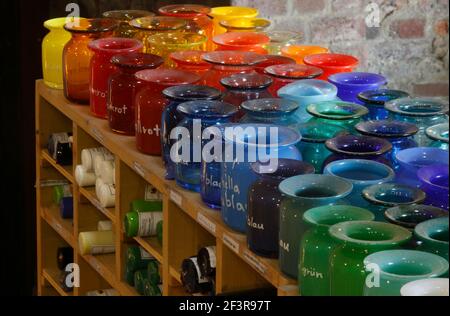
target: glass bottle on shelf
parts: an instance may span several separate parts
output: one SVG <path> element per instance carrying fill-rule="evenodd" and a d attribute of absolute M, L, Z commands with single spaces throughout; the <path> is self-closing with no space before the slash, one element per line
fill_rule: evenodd
<path fill-rule="evenodd" d="M 103 13 L 102 16 L 105 18 L 113 19 L 119 22 L 119 27 L 115 30 L 114 35 L 116 37 L 131 38 L 135 37 L 136 29 L 128 23 L 132 20 L 138 18 L 155 16 L 156 15 L 152 12 L 144 10 L 112 10 Z"/>

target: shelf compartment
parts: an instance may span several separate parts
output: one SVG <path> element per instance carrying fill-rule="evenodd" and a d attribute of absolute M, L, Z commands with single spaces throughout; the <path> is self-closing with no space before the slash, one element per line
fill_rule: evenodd
<path fill-rule="evenodd" d="M 163 260 L 162 247 L 156 237 L 137 237 L 133 239 L 145 250 L 151 255 L 161 264 L 163 263 Z"/>
<path fill-rule="evenodd" d="M 82 256 L 85 261 L 100 275 L 114 288 L 117 284 L 115 273 L 116 264 L 115 261 L 115 254 L 108 254 L 106 255 L 86 255 Z"/>
<path fill-rule="evenodd" d="M 73 233 L 73 227 L 72 220 L 62 219 L 59 213 L 59 209 L 55 206 L 51 206 L 49 207 L 45 207 L 41 208 L 41 215 L 44 220 L 74 249 L 76 242 Z"/>
<path fill-rule="evenodd" d="M 87 292 L 96 290 L 100 290 L 112 288 L 116 288 L 116 284 L 110 282 L 105 280 L 104 276 L 99 273 L 95 268 L 97 267 L 100 271 L 107 268 L 104 267 L 103 263 L 100 262 L 99 258 L 90 258 L 94 256 L 78 256 L 77 263 L 80 268 L 80 287 L 75 289 L 75 294 L 78 296 L 84 296 Z M 99 266 L 101 265 L 101 269 Z"/>
<path fill-rule="evenodd" d="M 73 167 L 72 165 L 68 166 L 62 166 L 56 163 L 56 162 L 49 154 L 47 149 L 43 149 L 45 150 L 42 150 L 41 155 L 42 159 L 53 167 L 71 183 L 73 184 L 75 182 L 73 174 Z"/>
<path fill-rule="evenodd" d="M 60 296 L 65 296 L 63 297 L 69 296 L 73 296 L 73 292 L 65 292 L 60 285 L 58 281 L 61 272 L 59 270 L 49 269 L 44 269 L 43 272 L 43 276 L 46 281 L 57 291 Z"/>
<path fill-rule="evenodd" d="M 81 195 L 99 211 L 104 214 L 107 218 L 109 220 L 114 224 L 115 224 L 116 220 L 115 212 L 115 208 L 105 208 L 101 206 L 100 202 L 97 197 L 95 191 L 95 187 L 79 187 L 79 191 Z M 86 201 L 81 201 L 81 205 L 82 204 Z"/>

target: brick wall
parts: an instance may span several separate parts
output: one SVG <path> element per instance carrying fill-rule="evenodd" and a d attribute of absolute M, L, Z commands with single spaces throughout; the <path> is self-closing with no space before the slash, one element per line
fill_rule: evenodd
<path fill-rule="evenodd" d="M 275 29 L 284 29 L 304 32 L 304 43 L 327 45 L 332 51 L 353 54 L 361 59 L 360 70 L 381 73 L 389 78 L 391 87 L 405 90 L 416 95 L 433 95 L 448 96 L 449 82 L 449 39 L 448 32 L 449 0 L 278 0 L 232 0 L 233 5 L 259 7 L 262 17 L 266 17 L 273 21 Z M 377 8 L 379 10 L 380 22 L 379 27 L 368 27 L 366 21 L 372 26 Z"/>

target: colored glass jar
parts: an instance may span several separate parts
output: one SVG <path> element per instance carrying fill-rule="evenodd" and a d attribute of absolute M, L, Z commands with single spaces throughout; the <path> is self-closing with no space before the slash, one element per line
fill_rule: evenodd
<path fill-rule="evenodd" d="M 261 18 L 236 18 L 229 20 L 223 20 L 219 23 L 221 27 L 225 28 L 227 32 L 261 32 L 267 29 L 272 24 L 269 20 Z"/>
<path fill-rule="evenodd" d="M 402 98 L 386 103 L 385 107 L 390 113 L 392 119 L 409 122 L 419 127 L 419 133 L 414 137 L 419 146 L 425 147 L 430 145 L 431 142 L 426 135 L 426 129 L 431 126 L 442 123 L 448 123 L 448 117 L 449 105 L 448 101 L 444 101 L 436 98 Z"/>
<path fill-rule="evenodd" d="M 270 39 L 268 36 L 262 33 L 244 32 L 234 32 L 230 33 L 226 33 L 218 35 L 213 38 L 213 42 L 218 46 L 218 51 L 230 50 L 233 51 L 242 51 L 253 52 L 261 54 L 268 54 L 267 50 L 263 46 L 269 43 Z"/>
<path fill-rule="evenodd" d="M 298 124 L 294 115 L 298 107 L 298 104 L 292 101 L 280 99 L 268 98 L 266 99 L 259 99 L 246 101 L 242 103 L 241 107 L 246 114 L 241 118 L 240 123 L 254 123 L 271 124 L 281 126 L 294 127 Z"/>
<path fill-rule="evenodd" d="M 395 169 L 398 169 L 399 165 L 396 159 L 397 153 L 405 149 L 417 147 L 417 144 L 412 137 L 418 132 L 418 128 L 414 125 L 410 123 L 388 120 L 376 120 L 372 121 L 362 122 L 356 125 L 356 130 L 363 135 L 383 138 L 391 142 L 393 147 L 390 159 Z"/>
<path fill-rule="evenodd" d="M 426 195 L 422 190 L 405 185 L 394 183 L 384 183 L 367 187 L 362 191 L 362 195 L 369 203 L 367 208 L 375 214 L 375 219 L 378 221 L 385 221 L 384 214 L 387 209 L 397 206 L 403 206 L 407 205 L 420 204 L 424 202 Z"/>
<path fill-rule="evenodd" d="M 323 206 L 339 204 L 346 204 L 343 199 L 351 193 L 353 184 L 343 179 L 328 175 L 300 175 L 283 181 L 279 186 L 279 189 L 283 195 L 283 199 L 280 208 L 279 260 L 280 268 L 282 272 L 290 277 L 297 279 L 299 268 L 299 261 L 301 265 L 300 248 L 300 242 L 308 228 L 302 219 L 305 212 L 313 208 Z"/>
<path fill-rule="evenodd" d="M 219 81 L 224 78 L 234 74 L 245 73 L 252 73 L 257 65 L 265 60 L 265 56 L 256 53 L 236 51 L 217 51 L 203 55 L 204 60 L 212 65 L 212 68 L 207 72 L 203 78 L 203 83 L 208 86 L 214 87 L 223 91 L 224 88 Z"/>
<path fill-rule="evenodd" d="M 340 244 L 332 238 L 329 232 L 329 228 L 334 225 L 339 223 L 353 221 L 371 221 L 375 218 L 372 213 L 364 209 L 348 205 L 334 205 L 314 208 L 309 210 L 304 213 L 303 218 L 304 222 L 310 227 L 303 237 L 300 244 L 300 259 L 298 279 L 299 281 L 299 291 L 302 296 L 330 296 L 331 292 L 330 286 L 329 269 L 329 263 L 332 250 Z"/>
<path fill-rule="evenodd" d="M 212 41 L 214 30 L 214 25 L 213 21 L 209 15 L 211 12 L 211 8 L 203 5 L 191 4 L 180 4 L 176 5 L 170 5 L 162 7 L 158 10 L 161 15 L 180 18 L 189 21 L 187 29 L 188 32 L 196 33 L 202 35 L 206 37 L 207 41 L 204 42 L 202 49 L 207 50 L 213 50 L 213 45 Z"/>
<path fill-rule="evenodd" d="M 270 41 L 265 47 L 269 54 L 276 55 L 282 55 L 282 49 L 293 44 L 293 43 L 301 41 L 304 35 L 298 32 L 288 31 L 272 30 L 274 31 L 268 31 L 264 33 L 270 37 Z"/>
<path fill-rule="evenodd" d="M 130 21 L 137 18 L 147 17 L 151 17 L 155 15 L 155 14 L 149 11 L 141 10 L 113 10 L 102 13 L 102 17 L 116 20 L 119 24 L 118 28 L 115 30 L 114 35 L 116 37 L 129 38 L 133 38 L 136 34 L 137 30 L 129 24 Z"/>
<path fill-rule="evenodd" d="M 341 135 L 332 139 L 326 140 L 325 147 L 333 153 L 324 161 L 324 167 L 334 161 L 346 159 L 354 159 L 373 160 L 385 164 L 390 167 L 393 167 L 389 159 L 390 152 L 392 149 L 392 144 L 388 141 L 380 138 L 365 136 L 345 135 Z"/>
<path fill-rule="evenodd" d="M 417 225 L 414 232 L 415 236 L 418 240 L 422 242 L 417 250 L 428 252 L 438 255 L 449 261 L 449 217 L 442 217 L 440 218 L 434 219 L 421 223 Z"/>
<path fill-rule="evenodd" d="M 329 52 L 328 48 L 323 47 L 319 46 L 301 45 L 290 45 L 292 46 L 283 47 L 281 51 L 282 55 L 292 58 L 299 64 L 304 64 L 304 59 L 306 56 L 318 54 L 327 53 Z"/>
<path fill-rule="evenodd" d="M 258 175 L 258 179 L 251 187 L 249 191 L 248 200 L 247 237 L 248 248 L 255 253 L 264 257 L 273 258 L 278 258 L 279 248 L 279 229 L 280 205 L 282 198 L 282 194 L 278 189 L 280 183 L 288 178 L 300 175 L 309 174 L 313 174 L 315 171 L 312 165 L 300 161 L 287 159 L 280 159 L 276 168 L 268 172 L 260 173 L 261 168 L 261 163 L 252 164 L 253 171 Z"/>
<path fill-rule="evenodd" d="M 333 250 L 330 260 L 330 274 L 331 296 L 362 296 L 364 292 L 364 287 L 367 275 L 364 264 L 364 260 L 368 255 L 385 250 L 395 249 L 408 242 L 412 234 L 407 230 L 401 227 L 387 223 L 364 221 L 343 222 L 332 226 L 329 231 L 331 235 L 340 245 Z"/>
<path fill-rule="evenodd" d="M 42 42 L 42 66 L 44 83 L 48 86 L 55 89 L 63 89 L 63 69 L 62 60 L 64 47 L 70 39 L 71 37 L 70 33 L 65 30 L 64 26 L 66 23 L 66 17 L 62 18 L 57 18 L 48 20 L 44 22 L 44 27 L 50 31 L 44 38 Z"/>
<path fill-rule="evenodd" d="M 90 78 L 91 74 L 90 65 L 93 53 L 88 47 L 90 42 L 98 39 L 112 36 L 114 31 L 118 25 L 116 21 L 111 19 L 75 19 L 73 23 L 67 23 L 64 27 L 72 36 L 68 43 L 64 46 L 63 57 L 64 93 L 66 98 L 71 101 L 77 103 L 88 104 L 90 99 Z"/>
<path fill-rule="evenodd" d="M 302 80 L 289 84 L 277 91 L 280 98 L 296 101 L 299 105 L 296 115 L 298 116 L 299 123 L 304 123 L 311 119 L 311 115 L 306 110 L 308 106 L 314 103 L 325 101 L 336 100 L 337 98 L 337 90 L 336 86 L 321 80 L 310 79 L 308 80 Z"/>
<path fill-rule="evenodd" d="M 125 55 L 141 51 L 143 46 L 140 42 L 134 39 L 122 38 L 105 38 L 90 42 L 88 46 L 94 53 L 90 65 L 91 72 L 90 81 L 90 106 L 91 114 L 97 117 L 105 119 L 108 119 L 107 104 L 107 99 L 109 79 L 111 76 L 117 73 L 117 67 L 111 63 L 111 57 L 118 55 Z"/>
<path fill-rule="evenodd" d="M 338 136 L 348 134 L 347 130 L 337 125 L 324 124 L 324 123 L 311 122 L 309 123 L 301 124 L 297 127 L 302 137 L 301 142 L 297 145 L 302 155 L 304 161 L 312 164 L 318 173 L 323 170 L 323 164 L 327 157 L 332 153 L 326 148 L 325 143 L 327 140 Z"/>
<path fill-rule="evenodd" d="M 234 105 L 239 111 L 238 118 L 241 118 L 244 114 L 241 108 L 242 103 L 249 100 L 269 98 L 273 96 L 268 92 L 268 89 L 272 83 L 272 79 L 267 76 L 254 73 L 248 74 L 235 74 L 224 78 L 220 81 L 226 90 L 223 96 L 224 101 Z"/>
<path fill-rule="evenodd" d="M 149 54 L 139 53 L 131 53 L 126 55 L 117 55 L 111 58 L 111 63 L 118 68 L 118 72 L 110 77 L 107 96 L 107 105 L 109 125 L 112 130 L 117 133 L 130 136 L 135 136 L 135 110 L 134 97 L 136 90 L 140 83 L 135 76 L 136 72 L 147 69 L 155 69 L 162 65 L 164 61 L 161 57 Z"/>
<path fill-rule="evenodd" d="M 355 57 L 348 55 L 337 54 L 327 53 L 321 54 L 309 55 L 304 58 L 304 64 L 321 68 L 325 73 L 318 79 L 328 80 L 329 76 L 337 73 L 350 72 L 354 71 L 359 64 L 359 60 Z"/>
<path fill-rule="evenodd" d="M 257 9 L 246 7 L 228 6 L 223 7 L 218 7 L 212 8 L 210 14 L 213 18 L 214 24 L 214 34 L 216 35 L 221 34 L 226 32 L 227 30 L 220 25 L 220 21 L 221 22 L 225 20 L 230 20 L 240 18 L 255 18 L 259 15 L 259 11 Z"/>
<path fill-rule="evenodd" d="M 397 90 L 380 89 L 377 90 L 361 92 L 358 96 L 359 102 L 369 109 L 369 114 L 364 118 L 367 120 L 385 120 L 389 118 L 389 112 L 385 108 L 385 103 L 397 99 L 409 97 L 409 94 L 405 92 Z"/>
<path fill-rule="evenodd" d="M 278 159 L 287 158 L 285 159 L 301 160 L 301 155 L 295 146 L 300 139 L 300 135 L 295 131 L 289 128 L 270 125 L 258 124 L 241 124 L 232 129 L 225 134 L 226 156 L 221 166 L 222 192 L 222 208 L 221 212 L 222 218 L 227 226 L 239 232 L 245 233 L 247 228 L 248 192 L 250 187 L 258 178 L 251 168 L 251 163 L 261 161 L 268 161 L 271 165 L 276 164 Z"/>
<path fill-rule="evenodd" d="M 361 122 L 363 116 L 365 116 L 368 112 L 367 108 L 363 106 L 353 103 L 338 101 L 324 101 L 309 105 L 307 108 L 308 113 L 313 116 L 310 121 L 337 125 L 341 126 L 345 128 L 351 133 L 356 133 L 355 129 L 355 125 Z"/>
<path fill-rule="evenodd" d="M 137 149 L 143 153 L 150 155 L 161 155 L 161 119 L 164 109 L 168 102 L 162 93 L 163 90 L 170 87 L 182 85 L 191 85 L 196 83 L 201 79 L 198 76 L 187 72 L 169 69 L 155 69 L 153 70 L 144 70 L 136 73 L 136 78 L 142 82 L 142 86 L 136 94 L 135 99 L 136 121 L 136 141 Z"/>
<path fill-rule="evenodd" d="M 442 123 L 444 124 L 440 124 L 427 128 L 426 130 L 426 134 L 428 138 L 432 141 L 430 145 L 432 147 L 438 148 L 449 151 L 449 124 L 447 123 Z"/>
<path fill-rule="evenodd" d="M 444 209 L 449 210 L 449 165 L 432 165 L 420 169 L 417 174 L 421 184 L 420 188 L 426 193 L 427 197 L 424 203 L 425 204 L 437 207 Z"/>
<path fill-rule="evenodd" d="M 176 170 L 175 177 L 177 184 L 182 188 L 200 193 L 201 185 L 201 166 L 203 146 L 209 141 L 202 139 L 203 131 L 209 127 L 218 126 L 229 123 L 238 110 L 234 106 L 228 103 L 216 101 L 191 101 L 181 104 L 176 108 L 183 117 L 182 121 L 178 124 L 177 128 L 185 128 L 189 131 L 190 135 L 189 143 L 186 144 L 189 148 L 181 147 L 174 147 L 180 155 L 180 161 L 175 163 Z M 195 126 L 195 120 L 199 120 L 200 127 Z M 193 131 L 199 129 L 198 135 Z M 187 156 L 183 151 L 189 151 Z"/>
<path fill-rule="evenodd" d="M 154 17 L 145 17 L 134 19 L 129 23 L 135 30 L 135 38 L 142 42 L 144 46 L 143 53 L 149 53 L 151 47 L 148 45 L 150 44 L 147 40 L 150 36 L 162 33 L 166 33 L 183 32 L 187 30 L 188 26 L 188 21 L 180 18 L 164 16 L 156 16 Z"/>
<path fill-rule="evenodd" d="M 443 277 L 447 273 L 449 266 L 447 261 L 436 255 L 424 252 L 411 250 L 388 250 L 372 254 L 364 259 L 365 267 L 376 266 L 379 272 L 379 284 L 368 287 L 367 281 L 364 288 L 364 296 L 401 296 L 400 290 L 403 286 L 410 282 L 417 280 L 430 278 Z"/>
<path fill-rule="evenodd" d="M 211 87 L 195 85 L 184 85 L 180 86 L 176 86 L 168 88 L 163 91 L 163 95 L 169 100 L 163 111 L 161 118 L 161 138 L 163 154 L 163 160 L 166 167 L 166 179 L 171 180 L 175 180 L 175 164 L 170 157 L 170 152 L 174 142 L 171 138 L 170 135 L 173 129 L 182 121 L 183 117 L 180 112 L 177 111 L 177 106 L 185 102 L 194 101 L 201 101 L 216 100 L 220 99 L 222 95 L 220 91 Z"/>
<path fill-rule="evenodd" d="M 200 76 L 201 77 L 211 68 L 210 64 L 203 60 L 202 56 L 207 52 L 205 51 L 197 50 L 190 50 L 186 51 L 181 51 L 175 52 L 170 54 L 170 57 L 175 64 L 177 69 L 180 70 L 190 72 Z"/>
<path fill-rule="evenodd" d="M 408 283 L 401 288 L 401 296 L 410 297 L 424 297 L 428 296 L 437 297 L 441 296 L 444 297 L 449 297 L 449 278 L 433 278 L 431 279 L 424 279 L 415 281 Z"/>
<path fill-rule="evenodd" d="M 277 96 L 280 89 L 285 86 L 296 81 L 301 80 L 310 79 L 314 79 L 322 75 L 323 71 L 319 68 L 310 66 L 293 64 L 286 65 L 279 65 L 271 66 L 265 69 L 265 73 L 270 76 L 274 81 L 272 85 L 269 90 L 273 96 Z"/>
<path fill-rule="evenodd" d="M 292 59 L 284 56 L 276 55 L 265 55 L 265 61 L 259 63 L 255 69 L 258 73 L 262 74 L 266 74 L 265 71 L 266 68 L 271 66 L 280 65 L 295 64 L 295 60 Z"/>
<path fill-rule="evenodd" d="M 421 168 L 434 165 L 449 165 L 449 155 L 447 151 L 441 149 L 428 147 L 417 147 L 415 148 L 406 149 L 397 153 L 396 158 L 399 164 L 396 181 L 405 184 L 416 187 L 420 187 L 421 183 L 417 174 Z"/>
<path fill-rule="evenodd" d="M 340 73 L 329 76 L 328 81 L 337 86 L 338 90 L 338 97 L 343 101 L 355 103 L 364 105 L 365 104 L 358 99 L 359 94 L 365 91 L 373 90 L 377 90 L 381 87 L 387 84 L 387 80 L 384 76 L 374 73 L 354 72 L 348 73 Z"/>
<path fill-rule="evenodd" d="M 389 167 L 384 164 L 369 160 L 347 159 L 345 160 L 336 161 L 327 165 L 324 171 L 324 174 L 328 174 L 345 179 L 353 184 L 353 191 L 347 198 L 350 205 L 356 206 L 364 208 L 369 206 L 368 202 L 362 197 L 362 191 L 367 187 L 374 185 L 392 181 L 395 177 L 394 171 Z"/>

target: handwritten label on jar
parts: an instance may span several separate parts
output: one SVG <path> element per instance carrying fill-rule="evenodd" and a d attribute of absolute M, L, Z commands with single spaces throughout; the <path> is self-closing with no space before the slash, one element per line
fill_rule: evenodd
<path fill-rule="evenodd" d="M 249 263 L 255 268 L 262 274 L 265 274 L 267 267 L 263 263 L 259 261 L 259 259 L 254 256 L 249 250 L 245 250 L 243 255 L 247 262 Z"/>
<path fill-rule="evenodd" d="M 225 181 L 223 181 L 222 186 L 224 194 L 223 195 L 224 200 L 223 202 L 227 208 L 231 208 L 239 212 L 247 212 L 247 204 L 240 201 L 242 199 L 240 186 L 236 183 L 234 183 L 233 177 L 227 175 Z"/>
<path fill-rule="evenodd" d="M 239 254 L 239 243 L 233 239 L 233 238 L 226 234 L 224 234 L 223 237 L 223 241 L 226 246 L 227 246 L 237 254 Z"/>
<path fill-rule="evenodd" d="M 216 233 L 216 225 L 212 222 L 205 216 L 201 213 L 198 213 L 197 216 L 197 222 L 202 226 L 209 231 L 214 234 Z"/>
<path fill-rule="evenodd" d="M 170 198 L 174 203 L 180 207 L 182 206 L 182 198 L 177 192 L 173 191 L 171 191 L 170 194 Z"/>

